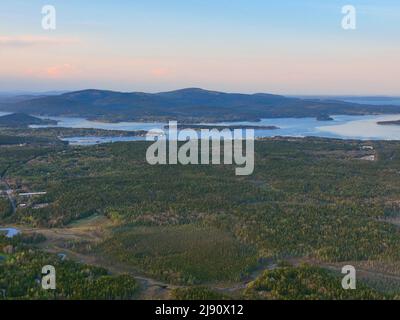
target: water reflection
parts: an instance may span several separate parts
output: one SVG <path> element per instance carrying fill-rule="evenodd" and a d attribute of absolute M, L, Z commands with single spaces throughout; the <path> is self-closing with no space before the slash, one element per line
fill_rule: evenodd
<path fill-rule="evenodd" d="M 280 128 L 276 130 L 255 129 L 255 137 L 266 137 L 283 136 L 300 137 L 313 136 L 331 138 L 354 139 L 393 140 L 400 140 L 400 126 L 384 126 L 376 124 L 379 121 L 396 120 L 400 120 L 400 115 L 380 115 L 358 116 L 332 116 L 333 121 L 319 121 L 314 118 L 288 118 L 264 119 L 259 122 L 234 122 L 212 123 L 202 123 L 208 125 L 212 125 L 218 128 L 218 126 L 237 125 L 266 126 L 275 126 Z M 134 131 L 137 130 L 163 129 L 166 123 L 157 122 L 153 123 L 128 122 L 114 123 L 104 123 L 87 120 L 82 118 L 62 117 L 47 117 L 59 121 L 57 127 L 82 128 L 90 128 L 112 130 Z M 103 143 L 122 141 L 132 141 L 145 140 L 145 137 L 75 137 L 64 139 L 75 145 L 89 145 Z M 32 128 L 45 127 L 50 126 L 32 126 Z"/>

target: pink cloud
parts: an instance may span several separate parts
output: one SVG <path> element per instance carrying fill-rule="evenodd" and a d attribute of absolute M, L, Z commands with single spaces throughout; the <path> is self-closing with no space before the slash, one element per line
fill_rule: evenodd
<path fill-rule="evenodd" d="M 29 68 L 24 71 L 24 75 L 31 76 L 39 78 L 64 78 L 72 76 L 79 74 L 79 70 L 75 67 L 70 64 L 66 63 L 64 64 L 51 66 L 43 69 L 39 69 Z"/>
<path fill-rule="evenodd" d="M 61 76 L 67 75 L 73 71 L 73 69 L 70 64 L 64 64 L 60 66 L 53 66 L 46 69 L 46 74 L 50 77 L 63 77 Z"/>
<path fill-rule="evenodd" d="M 155 68 L 150 71 L 151 75 L 158 77 L 163 77 L 169 75 L 170 73 L 168 69 L 162 67 L 159 67 Z"/>

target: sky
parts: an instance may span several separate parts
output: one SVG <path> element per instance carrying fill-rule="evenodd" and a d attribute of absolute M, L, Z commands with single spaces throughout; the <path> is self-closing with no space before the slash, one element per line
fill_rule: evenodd
<path fill-rule="evenodd" d="M 37 91 L 76 90 L 92 88 L 126 91 L 158 92 L 188 87 L 194 87 L 231 92 L 264 92 L 297 95 L 400 95 L 400 1 L 396 0 L 152 0 L 44 0 L 0 0 L 0 91 Z M 56 30 L 42 29 L 43 5 L 53 5 L 56 10 Z M 343 30 L 343 5 L 353 5 L 356 9 L 356 30 Z"/>

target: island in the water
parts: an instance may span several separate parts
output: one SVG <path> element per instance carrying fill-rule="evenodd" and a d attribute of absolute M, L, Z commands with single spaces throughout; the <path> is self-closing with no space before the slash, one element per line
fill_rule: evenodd
<path fill-rule="evenodd" d="M 379 125 L 400 125 L 400 120 L 394 120 L 390 121 L 382 121 L 376 123 Z"/>
<path fill-rule="evenodd" d="M 198 130 L 205 129 L 210 130 L 215 129 L 222 130 L 227 129 L 233 131 L 231 130 L 240 129 L 244 129 L 265 130 L 275 130 L 280 129 L 279 127 L 272 125 L 267 126 L 245 125 L 215 125 L 185 124 L 181 124 L 177 126 L 178 131 L 179 130 L 183 130 L 187 129 Z M 168 129 L 169 129 L 169 125 L 167 125 L 163 128 Z"/>
<path fill-rule="evenodd" d="M 319 115 L 315 118 L 319 121 L 334 121 L 334 119 L 328 115 L 324 114 L 320 115 Z"/>
<path fill-rule="evenodd" d="M 47 119 L 43 119 L 26 114 L 22 113 L 15 113 L 11 114 L 0 117 L 0 127 L 23 127 L 25 128 L 30 126 L 31 125 L 56 125 L 58 121 Z"/>

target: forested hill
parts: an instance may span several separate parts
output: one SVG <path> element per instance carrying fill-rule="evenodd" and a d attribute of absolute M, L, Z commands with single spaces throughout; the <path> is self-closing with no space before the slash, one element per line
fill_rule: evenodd
<path fill-rule="evenodd" d="M 38 125 L 57 124 L 57 121 L 46 119 L 41 119 L 36 117 L 21 113 L 14 113 L 16 114 L 11 114 L 3 116 L 0 117 L 0 127 L 27 127 L 30 125 Z"/>
<path fill-rule="evenodd" d="M 127 93 L 99 90 L 86 90 L 61 94 L 61 95 L 41 97 L 15 102 L 0 102 L 0 111 L 21 112 L 31 114 L 55 116 L 76 116 L 105 121 L 150 120 L 161 120 L 174 119 L 184 122 L 258 120 L 262 118 L 291 117 L 326 117 L 333 114 L 355 115 L 368 114 L 400 113 L 400 106 L 370 106 L 336 101 L 312 100 L 293 98 L 269 94 L 245 94 L 217 92 L 194 88 L 152 94 L 139 92 Z"/>

